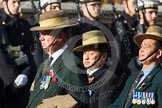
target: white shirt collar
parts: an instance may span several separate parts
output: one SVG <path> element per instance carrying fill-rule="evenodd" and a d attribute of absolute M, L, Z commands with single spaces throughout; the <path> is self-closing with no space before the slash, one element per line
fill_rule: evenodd
<path fill-rule="evenodd" d="M 96 70 L 90 71 L 87 70 L 87 75 L 90 76 L 98 70 L 99 68 L 94 69 Z"/>
<path fill-rule="evenodd" d="M 64 45 L 63 47 L 54 53 L 52 55 L 53 59 L 50 65 L 51 66 L 57 59 L 63 52 L 67 49 L 68 45 Z"/>

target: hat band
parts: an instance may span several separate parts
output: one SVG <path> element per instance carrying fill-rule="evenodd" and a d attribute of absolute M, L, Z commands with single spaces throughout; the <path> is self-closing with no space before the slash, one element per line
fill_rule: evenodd
<path fill-rule="evenodd" d="M 156 32 L 152 32 L 150 33 L 146 32 L 146 34 L 151 35 L 161 36 L 162 35 Z"/>
<path fill-rule="evenodd" d="M 84 41 L 83 40 L 83 45 L 84 45 L 95 44 L 93 43 L 97 44 L 102 43 L 106 43 L 105 37 L 97 36 L 96 37 L 90 38 Z"/>
<path fill-rule="evenodd" d="M 60 17 L 58 18 L 53 18 L 45 20 L 39 22 L 41 28 L 42 27 L 52 27 L 64 25 L 69 25 L 69 21 L 68 17 Z"/>

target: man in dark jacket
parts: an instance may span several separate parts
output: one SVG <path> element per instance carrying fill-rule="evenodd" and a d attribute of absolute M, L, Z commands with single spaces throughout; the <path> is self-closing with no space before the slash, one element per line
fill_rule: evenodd
<path fill-rule="evenodd" d="M 33 80 L 36 73 L 32 55 L 31 52 L 33 48 L 33 40 L 32 35 L 29 29 L 30 29 L 30 26 L 27 21 L 21 18 L 20 19 L 19 13 L 20 1 L 18 0 L 3 0 L 2 3 L 3 8 L 4 10 L 0 15 L 0 30 L 2 31 L 0 35 L 1 41 L 0 43 L 1 45 L 2 50 L 5 55 L 8 55 L 8 59 L 13 62 L 11 62 L 13 67 L 16 67 L 17 71 L 14 73 L 17 75 L 15 79 L 11 82 L 15 83 L 13 88 L 9 87 L 6 89 L 6 93 L 7 103 L 6 104 L 5 104 L 7 108 L 12 106 L 13 107 L 19 108 L 23 108 L 26 106 L 30 91 L 29 93 L 30 86 Z M 10 74 L 5 72 L 2 73 L 10 76 Z M 8 102 L 12 102 L 10 105 Z"/>
<path fill-rule="evenodd" d="M 30 108 L 34 108 L 38 106 L 38 105 L 42 103 L 42 99 L 45 99 L 57 96 L 57 95 L 61 95 L 70 94 L 78 103 L 78 107 L 83 108 L 86 106 L 86 102 L 88 102 L 88 96 L 85 89 L 85 92 L 83 87 L 87 85 L 87 81 L 85 80 L 85 76 L 79 73 L 78 72 L 79 68 L 78 67 L 79 63 L 80 63 L 78 58 L 72 53 L 72 49 L 68 43 L 67 42 L 69 38 L 70 34 L 70 27 L 77 25 L 77 23 L 76 22 L 72 23 L 65 13 L 64 11 L 58 10 L 54 10 L 56 11 L 51 11 L 41 14 L 40 19 L 40 26 L 37 26 L 30 29 L 33 31 L 38 31 L 41 33 L 39 39 L 41 43 L 43 50 L 49 55 L 49 59 L 47 59 L 40 67 L 35 78 L 33 91 L 32 92 L 30 98 L 30 100 L 27 107 Z M 56 106 L 58 105 L 54 105 L 52 106 Z"/>
<path fill-rule="evenodd" d="M 141 65 L 139 61 L 138 60 L 138 50 L 139 50 L 138 46 L 134 44 L 133 39 L 133 37 L 137 34 L 145 33 L 146 29 L 151 25 L 155 25 L 157 20 L 158 7 L 159 1 L 157 0 L 123 0 L 122 3 L 124 7 L 124 11 L 120 13 L 122 14 L 117 13 L 117 17 L 116 18 L 113 22 L 111 28 L 112 31 L 118 41 L 120 48 L 120 63 L 122 64 L 123 70 L 128 72 L 131 73 L 139 71 L 141 69 Z"/>
<path fill-rule="evenodd" d="M 106 39 L 106 38 L 102 32 L 98 30 L 92 30 L 87 32 L 82 35 L 82 45 L 75 48 L 74 47 L 74 51 L 81 52 L 83 52 L 83 63 L 86 70 L 86 72 L 89 78 L 88 77 L 89 86 L 89 90 L 88 90 L 90 98 L 90 108 L 107 108 L 107 106 L 114 102 L 114 101 L 117 97 L 119 94 L 120 89 L 119 84 L 118 86 L 119 81 L 118 77 L 114 75 L 114 71 L 113 73 L 109 68 L 112 66 L 109 67 L 106 63 L 109 57 L 110 58 L 110 45 Z"/>
<path fill-rule="evenodd" d="M 138 74 L 133 74 L 133 75 L 129 77 L 126 83 L 125 87 L 122 92 L 118 98 L 110 107 L 111 108 L 157 108 L 161 108 L 162 106 L 162 102 L 161 104 L 162 98 L 162 87 L 161 83 L 162 73 L 162 68 L 160 64 L 162 59 L 162 28 L 161 28 L 158 26 L 150 26 L 147 30 L 145 34 L 136 35 L 134 38 L 134 42 L 140 47 L 139 54 L 139 59 L 143 65 L 141 72 L 137 75 Z"/>

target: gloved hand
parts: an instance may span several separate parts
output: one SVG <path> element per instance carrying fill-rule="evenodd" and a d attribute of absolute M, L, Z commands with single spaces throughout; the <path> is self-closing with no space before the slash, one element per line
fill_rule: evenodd
<path fill-rule="evenodd" d="M 19 74 L 21 75 L 18 75 L 14 82 L 14 87 L 18 88 L 22 87 L 26 85 L 28 81 L 28 77 L 24 74 Z"/>

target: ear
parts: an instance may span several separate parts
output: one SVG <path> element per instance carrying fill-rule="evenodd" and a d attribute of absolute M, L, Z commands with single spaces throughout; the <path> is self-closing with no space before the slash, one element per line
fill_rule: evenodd
<path fill-rule="evenodd" d="M 2 4 L 3 8 L 7 8 L 7 2 L 6 1 L 2 1 Z"/>
<path fill-rule="evenodd" d="M 122 0 L 122 5 L 125 7 L 127 7 L 127 1 L 126 0 Z"/>
<path fill-rule="evenodd" d="M 85 6 L 86 8 L 85 4 L 82 4 L 80 8 L 81 8 L 82 11 L 85 10 Z"/>
<path fill-rule="evenodd" d="M 65 36 L 65 32 L 62 31 L 58 34 L 57 38 L 59 42 L 60 40 L 60 42 L 64 40 Z"/>
<path fill-rule="evenodd" d="M 158 52 L 157 58 L 162 58 L 162 49 L 159 49 Z"/>
<path fill-rule="evenodd" d="M 102 58 L 101 58 L 103 62 L 105 62 L 107 58 L 107 56 L 108 56 L 106 52 L 102 53 Z"/>

